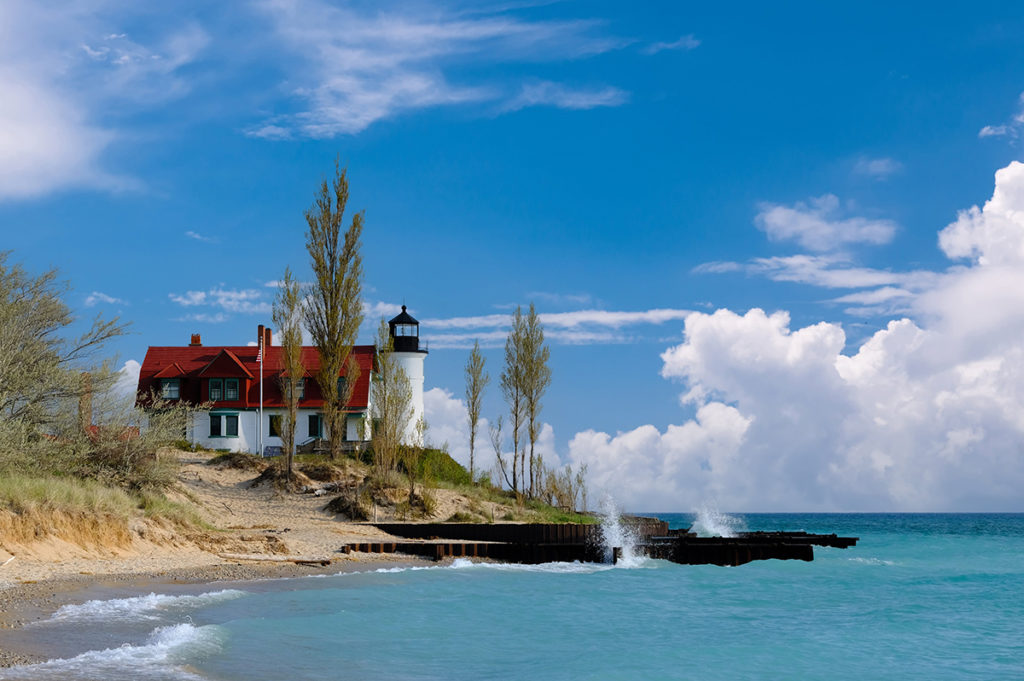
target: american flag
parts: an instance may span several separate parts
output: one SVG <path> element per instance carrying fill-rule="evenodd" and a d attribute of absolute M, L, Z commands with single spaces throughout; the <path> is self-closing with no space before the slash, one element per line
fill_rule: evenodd
<path fill-rule="evenodd" d="M 258 351 L 256 359 L 257 362 L 262 362 L 263 344 L 263 338 L 260 338 L 258 342 Z"/>

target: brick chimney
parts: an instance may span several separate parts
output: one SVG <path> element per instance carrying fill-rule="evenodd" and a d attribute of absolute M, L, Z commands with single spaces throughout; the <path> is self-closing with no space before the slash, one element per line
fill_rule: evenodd
<path fill-rule="evenodd" d="M 192 334 L 191 337 L 190 347 L 198 347 L 202 346 L 200 334 Z"/>
<path fill-rule="evenodd" d="M 264 337 L 264 347 L 270 347 L 272 344 L 272 331 L 270 327 L 265 327 L 264 332 L 265 336 Z"/>
<path fill-rule="evenodd" d="M 261 345 L 265 340 L 265 328 L 263 324 L 259 324 L 257 332 L 257 346 Z"/>

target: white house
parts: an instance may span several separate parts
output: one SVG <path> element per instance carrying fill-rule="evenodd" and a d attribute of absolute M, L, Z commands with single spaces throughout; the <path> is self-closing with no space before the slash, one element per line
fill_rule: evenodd
<path fill-rule="evenodd" d="M 264 453 L 281 451 L 280 425 L 285 409 L 280 383 L 282 371 L 282 349 L 272 344 L 271 330 L 259 324 L 255 346 L 203 346 L 199 335 L 194 333 L 188 346 L 150 346 L 141 368 L 138 387 L 138 403 L 144 406 L 152 392 L 167 400 L 210 405 L 196 413 L 186 434 L 191 443 L 207 448 L 259 454 L 261 441 Z M 375 371 L 376 351 L 373 345 L 353 346 L 352 355 L 360 369 L 351 398 L 345 406 L 345 427 L 341 439 L 354 448 L 370 439 L 372 412 L 370 385 Z M 323 398 L 315 377 L 319 369 L 319 356 L 316 347 L 302 347 L 302 363 L 305 370 L 300 390 L 296 443 L 301 445 L 317 438 L 330 438 L 322 416 Z M 409 376 L 413 393 L 414 422 L 423 416 L 423 367 L 426 350 L 419 347 L 418 323 L 402 307 L 402 312 L 389 323 L 395 342 L 396 356 Z M 338 377 L 340 394 L 348 377 L 344 366 Z M 406 442 L 415 442 L 414 423 L 407 432 Z"/>

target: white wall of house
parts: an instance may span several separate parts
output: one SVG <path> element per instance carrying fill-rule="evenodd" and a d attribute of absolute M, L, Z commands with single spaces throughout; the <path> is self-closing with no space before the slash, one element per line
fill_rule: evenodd
<path fill-rule="evenodd" d="M 195 413 L 189 434 L 190 442 L 206 449 L 259 454 L 259 412 L 254 410 L 212 410 Z M 369 427 L 361 415 L 349 415 L 346 424 L 346 439 L 352 441 L 361 441 L 369 438 Z M 321 413 L 314 409 L 299 409 L 296 427 L 296 444 L 302 444 L 319 434 L 310 431 L 309 415 Z M 282 447 L 283 443 L 280 437 L 270 435 L 270 415 L 280 415 L 283 419 L 285 411 L 280 409 L 264 409 L 262 426 L 264 447 Z M 211 419 L 220 420 L 219 435 L 211 435 Z M 232 429 L 228 419 L 231 415 L 237 418 L 237 433 Z M 327 435 L 326 426 L 322 426 L 323 435 Z"/>

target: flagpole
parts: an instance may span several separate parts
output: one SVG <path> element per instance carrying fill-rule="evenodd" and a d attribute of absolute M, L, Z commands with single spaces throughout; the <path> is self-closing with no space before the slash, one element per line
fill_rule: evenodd
<path fill-rule="evenodd" d="M 259 366 L 260 370 L 259 389 L 258 434 L 259 452 L 259 456 L 264 457 L 263 436 L 263 432 L 262 428 L 263 422 L 263 389 L 264 347 L 264 336 L 259 337 Z"/>

